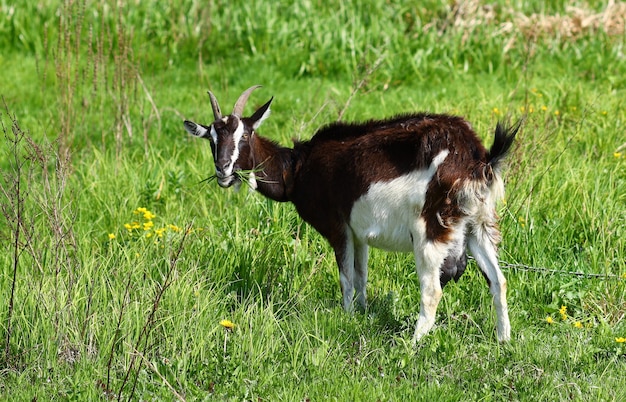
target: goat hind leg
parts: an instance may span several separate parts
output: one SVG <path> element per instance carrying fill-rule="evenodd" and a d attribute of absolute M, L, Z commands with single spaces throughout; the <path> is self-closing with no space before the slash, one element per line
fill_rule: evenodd
<path fill-rule="evenodd" d="M 479 266 L 487 281 L 491 292 L 496 313 L 497 337 L 500 342 L 505 342 L 510 340 L 510 336 L 511 328 L 508 313 L 508 305 L 506 297 L 507 286 L 507 282 L 499 267 L 496 248 L 494 238 L 498 237 L 497 228 L 491 226 L 490 231 L 486 230 L 480 230 L 479 233 L 471 233 L 468 237 L 468 246 L 471 253 Z"/>
<path fill-rule="evenodd" d="M 442 296 L 442 290 L 440 280 L 440 268 L 448 252 L 446 248 L 433 242 L 428 242 L 421 246 L 414 246 L 416 268 L 420 284 L 420 311 L 413 338 L 414 345 L 434 326 L 437 308 Z"/>

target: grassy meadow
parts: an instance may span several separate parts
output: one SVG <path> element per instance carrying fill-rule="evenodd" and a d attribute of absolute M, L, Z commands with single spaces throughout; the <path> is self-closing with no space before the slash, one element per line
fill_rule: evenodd
<path fill-rule="evenodd" d="M 98 400 L 395 401 L 417 400 L 626 401 L 626 2 L 508 1 L 256 1 L 20 1 L 0 0 L 0 326 L 0 401 Z M 248 101 L 248 114 L 273 96 L 272 114 L 258 132 L 283 144 L 311 137 L 319 127 L 336 120 L 355 121 L 420 111 L 458 114 L 468 119 L 489 146 L 497 120 L 526 118 L 505 172 L 507 196 L 499 208 L 503 238 L 499 257 L 508 280 L 512 342 L 498 345 L 490 293 L 473 260 L 460 282 L 446 285 L 435 328 L 413 349 L 410 343 L 419 308 L 419 289 L 412 256 L 371 249 L 368 311 L 351 315 L 342 312 L 337 268 L 331 248 L 320 235 L 300 220 L 292 205 L 270 202 L 257 193 L 222 189 L 208 179 L 214 172 L 209 143 L 186 135 L 181 121 L 186 118 L 208 124 L 213 119 L 206 90 L 212 89 L 226 114 L 242 91 L 255 84 L 263 85 Z"/>

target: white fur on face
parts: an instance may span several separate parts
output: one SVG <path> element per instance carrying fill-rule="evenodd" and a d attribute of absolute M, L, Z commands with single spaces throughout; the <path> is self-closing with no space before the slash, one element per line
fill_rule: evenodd
<path fill-rule="evenodd" d="M 213 125 L 211 125 L 210 128 L 211 128 L 210 133 L 211 138 L 214 144 L 217 145 L 217 133 Z"/>
<path fill-rule="evenodd" d="M 233 153 L 231 158 L 230 169 L 230 174 L 232 174 L 232 170 L 235 163 L 239 157 L 239 145 L 244 133 L 244 127 L 243 123 L 240 119 L 237 128 L 233 134 L 233 138 L 234 148 Z"/>
<path fill-rule="evenodd" d="M 230 177 L 233 173 L 235 164 L 239 157 L 239 144 L 243 136 L 244 130 L 244 126 L 242 121 L 238 119 L 238 123 L 237 127 L 233 133 L 233 148 L 229 163 L 224 168 L 223 172 L 225 177 Z M 219 147 L 216 137 L 215 141 L 216 147 Z"/>

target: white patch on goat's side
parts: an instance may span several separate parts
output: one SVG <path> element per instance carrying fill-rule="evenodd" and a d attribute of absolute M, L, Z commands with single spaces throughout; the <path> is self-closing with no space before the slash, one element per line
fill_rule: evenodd
<path fill-rule="evenodd" d="M 426 235 L 426 226 L 420 227 L 417 223 L 425 203 L 427 189 L 430 182 L 433 178 L 439 165 L 444 161 L 448 154 L 448 150 L 444 150 L 437 155 L 427 169 L 413 171 L 389 181 L 373 183 L 365 194 L 354 203 L 350 217 L 350 227 L 359 241 L 377 248 L 388 250 L 407 252 L 413 251 L 413 243 L 422 241 Z"/>
<path fill-rule="evenodd" d="M 431 170 L 435 170 L 436 172 L 437 167 L 443 162 L 449 153 L 449 150 L 443 150 L 438 154 L 434 157 L 429 168 L 429 172 Z"/>

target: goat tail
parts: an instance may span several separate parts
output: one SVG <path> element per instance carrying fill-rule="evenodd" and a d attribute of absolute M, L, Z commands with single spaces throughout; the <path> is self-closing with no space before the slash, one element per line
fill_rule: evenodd
<path fill-rule="evenodd" d="M 489 165 L 493 171 L 498 172 L 501 163 L 509 152 L 514 141 L 516 135 L 522 124 L 523 120 L 520 120 L 512 125 L 508 123 L 500 122 L 497 123 L 494 136 L 494 141 L 489 151 L 487 160 Z"/>
<path fill-rule="evenodd" d="M 476 171 L 476 176 L 483 178 L 477 182 L 478 187 L 476 193 L 481 194 L 481 197 L 488 207 L 486 213 L 492 210 L 495 205 L 496 201 L 504 198 L 504 184 L 500 172 L 504 159 L 511 149 L 516 135 L 520 128 L 523 121 L 521 120 L 513 124 L 499 122 L 497 123 L 494 136 L 494 141 L 488 153 L 486 163 L 482 167 L 481 171 Z"/>

